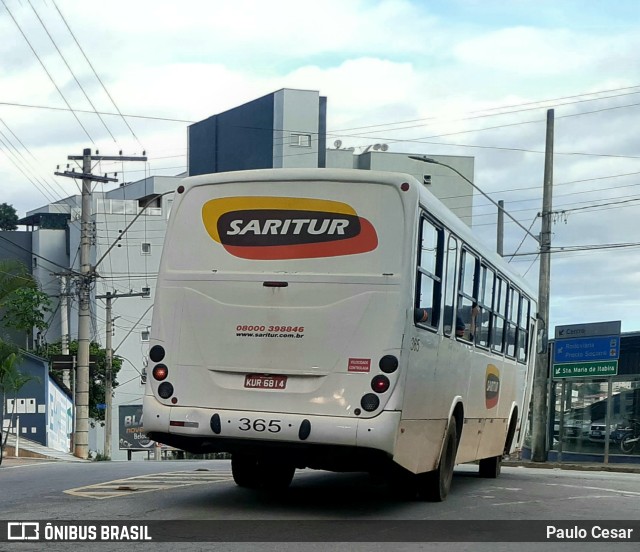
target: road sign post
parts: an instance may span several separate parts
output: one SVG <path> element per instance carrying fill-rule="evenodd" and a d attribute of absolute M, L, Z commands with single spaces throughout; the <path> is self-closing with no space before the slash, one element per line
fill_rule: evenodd
<path fill-rule="evenodd" d="M 618 360 L 611 360 L 607 361 L 554 364 L 554 378 L 592 377 L 605 377 L 612 376 L 617 374 L 618 364 Z"/>
<path fill-rule="evenodd" d="M 621 321 L 616 321 L 560 326 L 555 327 L 555 342 L 553 350 L 553 378 L 592 377 L 605 377 L 617 374 L 618 362 L 620 351 L 620 339 Z"/>

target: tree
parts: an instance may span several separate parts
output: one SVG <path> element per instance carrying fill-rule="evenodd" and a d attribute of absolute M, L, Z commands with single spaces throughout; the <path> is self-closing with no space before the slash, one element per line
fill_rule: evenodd
<path fill-rule="evenodd" d="M 24 264 L 16 260 L 0 260 L 0 320 L 4 326 L 22 331 L 29 335 L 35 326 L 42 331 L 47 327 L 44 317 L 46 313 L 50 311 L 50 301 L 47 295 L 39 289 L 36 282 Z"/>
<path fill-rule="evenodd" d="M 15 290 L 27 287 L 32 288 L 37 288 L 36 282 L 29 272 L 26 266 L 19 261 L 12 259 L 0 260 L 0 307 L 3 307 L 7 299 Z"/>
<path fill-rule="evenodd" d="M 5 230 L 12 231 L 18 229 L 17 223 L 19 219 L 16 211 L 14 207 L 6 203 L 2 203 L 0 206 L 0 230 Z"/>
<path fill-rule="evenodd" d="M 90 355 L 96 357 L 96 366 L 90 366 L 89 397 L 89 417 L 97 421 L 104 421 L 104 410 L 99 409 L 97 405 L 105 403 L 106 358 L 106 349 L 102 348 L 97 342 L 90 342 Z M 61 354 L 62 348 L 61 341 L 53 344 L 49 344 L 37 351 L 40 356 L 51 359 L 52 356 Z M 114 355 L 112 361 L 112 390 L 118 386 L 117 375 L 121 367 L 123 359 Z M 69 353 L 77 357 L 78 347 L 78 341 L 72 341 L 69 345 Z M 53 370 L 55 375 L 61 378 L 61 370 Z"/>
<path fill-rule="evenodd" d="M 34 328 L 42 332 L 48 328 L 48 324 L 45 319 L 45 314 L 51 312 L 51 302 L 47 294 L 34 287 L 23 287 L 13 291 L 7 298 L 4 303 L 4 313 L 1 319 L 6 327 L 12 328 L 26 333 L 26 349 L 29 350 L 29 339 Z"/>
<path fill-rule="evenodd" d="M 16 402 L 18 393 L 24 385 L 35 378 L 24 374 L 19 371 L 18 366 L 22 360 L 14 346 L 1 342 L 0 345 L 0 392 L 2 399 L 2 421 L 5 416 L 4 407 L 8 395 L 13 399 L 13 406 L 10 416 L 10 422 L 5 430 L 4 423 L 0 429 L 0 466 L 8 439 L 9 433 L 14 423 Z"/>

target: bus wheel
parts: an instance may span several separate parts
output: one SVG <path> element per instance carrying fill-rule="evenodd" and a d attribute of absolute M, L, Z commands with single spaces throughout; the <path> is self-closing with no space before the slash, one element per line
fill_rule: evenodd
<path fill-rule="evenodd" d="M 283 490 L 289 487 L 295 474 L 295 465 L 285 463 L 285 464 L 266 462 L 260 464 L 260 470 L 263 479 L 262 483 L 264 488 L 269 491 L 276 491 Z"/>
<path fill-rule="evenodd" d="M 244 454 L 234 453 L 232 456 L 231 465 L 233 478 L 236 484 L 241 487 L 255 489 L 259 487 L 262 482 L 261 479 L 261 471 L 259 467 L 257 458 L 253 456 Z"/>
<path fill-rule="evenodd" d="M 501 469 L 502 460 L 502 456 L 493 457 L 480 460 L 479 465 L 479 473 L 480 477 L 486 478 L 490 478 L 495 479 L 500 475 Z"/>
<path fill-rule="evenodd" d="M 434 502 L 441 502 L 445 500 L 450 490 L 452 481 L 458 442 L 455 418 L 451 418 L 449 423 L 439 464 L 437 469 L 433 471 L 418 475 L 418 494 L 420 498 Z"/>

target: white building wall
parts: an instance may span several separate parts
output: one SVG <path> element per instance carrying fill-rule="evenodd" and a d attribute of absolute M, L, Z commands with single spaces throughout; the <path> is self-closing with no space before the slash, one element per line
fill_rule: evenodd
<path fill-rule="evenodd" d="M 284 89 L 274 93 L 274 127 L 273 168 L 310 168 L 318 166 L 318 141 L 320 96 L 318 91 Z"/>
<path fill-rule="evenodd" d="M 112 412 L 112 459 L 126 459 L 126 452 L 119 450 L 117 413 L 119 404 L 141 404 L 143 389 L 140 375 L 144 371 L 148 347 L 148 333 L 151 323 L 152 308 L 160 257 L 166 226 L 166 208 L 147 209 L 126 232 L 122 233 L 135 215 L 105 212 L 108 208 L 126 211 L 133 209 L 138 212 L 138 201 L 106 199 L 99 205 L 95 215 L 96 227 L 96 258 L 100 258 L 117 239 L 117 246 L 113 248 L 98 267 L 99 278 L 96 282 L 96 296 L 104 295 L 108 292 L 122 297 L 112 300 L 113 331 L 112 342 L 115 354 L 124 359 L 117 377 L 119 384 L 115 389 Z M 104 345 L 106 340 L 106 300 L 98 299 L 95 305 L 95 340 Z M 150 297 L 125 297 L 130 293 L 140 293 L 147 289 Z M 102 450 L 103 443 L 97 442 L 98 449 Z"/>
<path fill-rule="evenodd" d="M 112 300 L 113 327 L 112 344 L 114 354 L 124 359 L 117 377 L 119 385 L 114 389 L 112 416 L 111 459 L 126 460 L 127 452 L 119 450 L 117 413 L 119 404 L 141 404 L 143 391 L 140 374 L 144 371 L 148 346 L 145 333 L 150 329 L 153 300 L 161 251 L 169 212 L 172 202 L 171 193 L 160 199 L 160 207 L 148 208 L 133 222 L 141 210 L 138 198 L 174 190 L 180 178 L 174 177 L 159 178 L 154 177 L 104 193 L 93 194 L 93 231 L 92 266 L 107 253 L 97 267 L 98 276 L 92 294 L 92 327 L 91 340 L 100 343 L 103 348 L 106 343 L 106 301 L 94 297 L 112 293 L 116 298 Z M 70 245 L 72 268 L 79 271 L 79 261 L 80 227 L 74 224 L 70 231 Z M 104 431 L 99 426 L 90 431 L 89 442 L 91 450 L 104 452 Z M 77 336 L 77 305 L 75 301 L 70 315 L 72 340 Z M 150 297 L 125 297 L 130 293 L 141 293 L 144 288 L 149 288 Z M 107 254 L 109 247 L 114 244 L 113 248 Z"/>
<path fill-rule="evenodd" d="M 370 151 L 364 154 L 358 155 L 356 167 L 362 169 L 387 171 L 408 173 L 416 178 L 419 182 L 431 182 L 424 185 L 456 215 L 470 227 L 472 223 L 473 197 L 473 188 L 470 184 L 449 168 L 444 166 L 410 159 L 408 153 Z M 474 177 L 474 158 L 465 156 L 426 155 L 431 158 L 456 169 L 473 183 Z"/>
<path fill-rule="evenodd" d="M 46 342 L 51 343 L 59 341 L 62 334 L 61 326 L 60 307 L 61 280 L 59 275 L 64 271 L 64 267 L 69 267 L 69 256 L 67 252 L 67 237 L 66 230 L 60 229 L 35 229 L 32 235 L 32 249 L 34 256 L 32 261 L 33 275 L 44 292 L 48 294 L 51 299 L 51 307 L 52 311 L 45 319 L 49 321 L 49 328 L 42 337 Z M 52 263 L 46 260 L 54 261 Z"/>

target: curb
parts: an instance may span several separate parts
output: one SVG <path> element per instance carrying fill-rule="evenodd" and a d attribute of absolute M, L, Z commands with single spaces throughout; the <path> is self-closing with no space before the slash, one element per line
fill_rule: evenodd
<path fill-rule="evenodd" d="M 631 473 L 640 473 L 640 465 L 592 464 L 581 464 L 553 462 L 537 462 L 510 460 L 503 462 L 503 466 L 535 468 L 540 469 L 553 469 L 577 471 L 591 471 L 608 472 Z"/>

